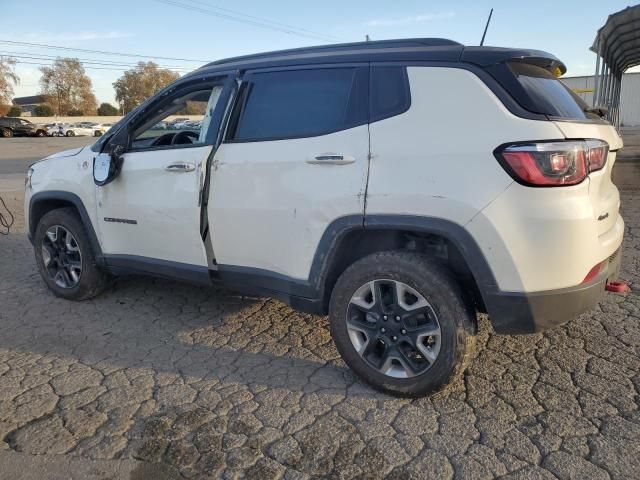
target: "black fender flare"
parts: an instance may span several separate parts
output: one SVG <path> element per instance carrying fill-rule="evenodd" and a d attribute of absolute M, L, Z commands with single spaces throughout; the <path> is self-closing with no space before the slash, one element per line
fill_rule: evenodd
<path fill-rule="evenodd" d="M 498 286 L 494 275 L 482 251 L 473 236 L 462 226 L 450 220 L 434 217 L 407 215 L 395 215 L 379 214 L 377 215 L 367 215 L 364 224 L 365 230 L 380 229 L 391 229 L 438 235 L 448 240 L 460 251 L 482 293 L 483 287 L 492 288 Z"/>
<path fill-rule="evenodd" d="M 85 206 L 79 196 L 73 193 L 65 191 L 50 190 L 36 193 L 31 198 L 29 202 L 29 215 L 28 236 L 32 244 L 34 235 L 37 227 L 37 223 L 34 217 L 34 209 L 40 204 L 55 201 L 61 201 L 73 205 L 78 212 L 81 221 L 89 238 L 96 261 L 97 265 L 103 265 L 104 261 L 101 246 L 94 228 Z"/>

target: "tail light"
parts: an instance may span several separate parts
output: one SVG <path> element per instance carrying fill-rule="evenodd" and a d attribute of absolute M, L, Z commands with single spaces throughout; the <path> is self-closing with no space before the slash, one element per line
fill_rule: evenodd
<path fill-rule="evenodd" d="M 604 142 L 597 140 L 569 140 L 553 142 L 532 142 L 502 145 L 493 153 L 507 172 L 519 183 L 530 186 L 541 186 L 545 187 L 575 185 L 581 183 L 587 176 L 589 172 L 601 169 L 606 163 L 608 152 L 608 145 Z"/>
<path fill-rule="evenodd" d="M 609 147 L 607 143 L 597 140 L 587 140 L 588 149 L 589 171 L 591 172 L 596 171 L 602 169 L 605 165 L 607 160 Z"/>

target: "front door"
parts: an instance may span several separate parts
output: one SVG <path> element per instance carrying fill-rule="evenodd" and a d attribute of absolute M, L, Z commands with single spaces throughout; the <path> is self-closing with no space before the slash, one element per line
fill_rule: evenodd
<path fill-rule="evenodd" d="M 201 271 L 207 268 L 207 256 L 201 236 L 201 195 L 208 157 L 212 154 L 219 124 L 220 111 L 216 108 L 224 87 L 222 78 L 213 83 L 190 84 L 182 88 L 178 87 L 175 93 L 130 126 L 129 143 L 125 153 L 121 172 L 114 181 L 104 186 L 97 187 L 97 214 L 103 252 L 108 265 L 176 275 L 176 269 Z M 189 122 L 183 122 L 176 128 L 168 128 L 167 121 L 176 115 L 189 116 Z"/>

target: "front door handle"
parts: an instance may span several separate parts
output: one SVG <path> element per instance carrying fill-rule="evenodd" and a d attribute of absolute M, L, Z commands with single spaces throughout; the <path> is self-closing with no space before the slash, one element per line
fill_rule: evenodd
<path fill-rule="evenodd" d="M 355 162 L 355 157 L 347 155 L 328 153 L 318 155 L 311 159 L 307 159 L 307 163 L 314 164 L 337 165 L 342 165 L 349 164 Z"/>
<path fill-rule="evenodd" d="M 192 172 L 196 169 L 196 165 L 189 163 L 176 163 L 166 166 L 165 169 L 166 171 L 178 173 Z"/>

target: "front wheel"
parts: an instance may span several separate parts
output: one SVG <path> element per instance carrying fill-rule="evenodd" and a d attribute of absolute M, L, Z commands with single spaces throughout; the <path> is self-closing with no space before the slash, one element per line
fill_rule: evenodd
<path fill-rule="evenodd" d="M 50 211 L 45 214 L 39 222 L 34 237 L 34 243 L 36 262 L 40 273 L 48 288 L 57 296 L 72 300 L 84 300 L 94 297 L 107 285 L 108 275 L 97 267 L 92 249 L 85 230 L 74 209 L 70 208 L 63 208 Z"/>
<path fill-rule="evenodd" d="M 343 359 L 358 376 L 376 389 L 395 395 L 412 397 L 424 395 L 442 388 L 464 369 L 473 352 L 475 340 L 475 311 L 465 299 L 460 287 L 447 267 L 438 260 L 422 254 L 407 252 L 381 252 L 364 258 L 351 265 L 339 278 L 333 290 L 330 305 L 330 323 L 332 336 Z"/>
<path fill-rule="evenodd" d="M 1 129 L 0 132 L 3 138 L 9 138 L 13 137 L 13 131 L 12 131 L 8 129 Z"/>
<path fill-rule="evenodd" d="M 72 137 L 75 136 L 75 132 L 71 130 L 70 130 L 66 132 L 66 136 L 68 137 Z"/>

